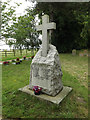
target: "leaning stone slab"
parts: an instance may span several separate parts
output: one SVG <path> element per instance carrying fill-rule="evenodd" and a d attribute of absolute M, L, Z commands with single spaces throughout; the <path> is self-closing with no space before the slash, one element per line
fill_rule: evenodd
<path fill-rule="evenodd" d="M 36 97 L 40 99 L 48 101 L 55 104 L 60 104 L 63 99 L 72 91 L 72 88 L 70 87 L 63 86 L 63 88 L 61 92 L 59 93 L 57 93 L 59 94 L 53 97 L 46 94 L 35 95 L 33 90 L 31 90 L 29 89 L 29 85 L 28 85 L 24 87 L 19 89 L 21 91 Z"/>

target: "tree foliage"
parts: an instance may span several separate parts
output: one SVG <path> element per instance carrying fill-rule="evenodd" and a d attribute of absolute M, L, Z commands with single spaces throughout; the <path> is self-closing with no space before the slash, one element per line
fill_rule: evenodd
<path fill-rule="evenodd" d="M 89 20 L 88 10 L 89 4 L 87 3 L 64 3 L 66 2 L 53 3 L 49 2 L 51 3 L 38 3 L 36 7 L 37 12 L 38 10 L 39 16 L 42 16 L 42 13 L 47 14 L 50 16 L 50 21 L 54 21 L 55 22 L 57 26 L 56 25 L 56 30 L 53 32 L 52 37 L 52 44 L 54 44 L 57 48 L 59 52 L 69 52 L 73 49 L 75 48 L 76 49 L 87 48 L 88 44 L 88 18 Z"/>
<path fill-rule="evenodd" d="M 33 48 L 34 46 L 38 47 L 41 42 L 38 38 L 39 36 L 35 29 L 35 14 L 36 16 L 34 9 L 33 10 L 29 8 L 26 9 L 27 13 L 26 11 L 26 14 L 17 18 L 15 12 L 15 8 L 17 8 L 12 6 L 7 8 L 7 4 L 9 7 L 10 1 L 7 2 L 3 2 L 2 5 L 2 36 L 5 38 L 13 38 L 16 40 L 14 41 L 5 39 L 6 44 L 11 45 L 9 46 L 14 45 L 16 49 L 16 47 L 21 49 L 23 47 L 27 48 L 28 50 L 30 46 L 31 47 Z M 16 3 L 17 6 L 20 6 L 21 2 L 20 4 Z M 9 23 L 12 22 L 12 24 Z"/>
<path fill-rule="evenodd" d="M 29 47 L 35 48 L 33 47 L 38 47 L 41 42 L 40 41 L 38 37 L 39 37 L 39 35 L 36 31 L 35 26 L 35 18 L 34 11 L 27 9 L 27 14 L 23 15 L 25 16 L 21 16 L 18 18 L 18 22 L 13 24 L 11 27 L 11 30 L 13 30 L 12 33 L 14 33 L 10 36 L 16 39 L 16 45 L 23 46 L 28 49 L 29 49 Z"/>
<path fill-rule="evenodd" d="M 16 21 L 16 17 L 15 10 L 16 12 L 15 8 L 18 6 L 19 6 L 21 5 L 16 3 L 16 7 L 14 6 L 10 6 L 10 2 L 12 1 L 8 0 L 6 1 L 8 2 L 3 2 L 2 0 L 1 7 L 1 11 L 2 19 L 1 26 L 1 30 L 2 38 L 5 37 L 3 38 L 8 38 L 10 33 L 10 32 L 8 31 L 10 27 L 10 23 L 11 24 Z M 6 40 L 5 42 L 7 42 Z"/>
<path fill-rule="evenodd" d="M 50 17 L 50 22 L 54 21 L 56 24 L 56 30 L 52 31 L 52 36 L 51 43 L 55 45 L 57 48 L 59 52 L 69 52 L 73 49 L 76 49 L 87 48 L 89 45 L 88 39 L 90 39 L 90 30 L 88 26 L 88 22 L 90 17 L 88 10 L 90 3 L 68 3 L 62 2 L 54 3 L 48 2 L 44 3 L 40 2 L 37 4 L 35 9 L 31 9 L 31 8 L 26 9 L 27 13 L 23 16 L 16 18 L 15 11 L 15 7 L 12 6 L 8 8 L 8 11 L 5 11 L 7 4 L 8 6 L 10 1 L 7 2 L 4 2 L 2 5 L 2 36 L 4 36 L 6 38 L 13 38 L 17 40 L 13 42 L 12 41 L 8 41 L 8 44 L 14 44 L 16 48 L 17 47 L 19 46 L 20 48 L 23 46 L 27 48 L 37 46 L 41 43 L 39 39 L 38 40 L 39 34 L 36 32 L 35 27 L 36 23 L 35 22 L 35 17 L 38 13 L 40 19 L 43 14 L 48 14 Z M 11 20 L 13 24 L 11 25 L 8 24 Z M 17 4 L 18 7 L 21 4 Z M 41 24 L 41 21 L 40 22 Z"/>

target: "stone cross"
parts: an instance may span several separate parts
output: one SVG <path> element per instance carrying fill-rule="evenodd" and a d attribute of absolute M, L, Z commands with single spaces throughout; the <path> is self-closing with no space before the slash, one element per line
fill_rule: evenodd
<path fill-rule="evenodd" d="M 37 30 L 37 31 L 41 31 L 42 29 L 42 56 L 45 57 L 47 56 L 47 53 L 49 49 L 49 31 L 47 30 L 56 29 L 56 23 L 53 22 L 49 23 L 49 16 L 48 15 L 44 15 L 43 17 L 42 15 L 42 25 L 40 25 L 36 26 Z"/>

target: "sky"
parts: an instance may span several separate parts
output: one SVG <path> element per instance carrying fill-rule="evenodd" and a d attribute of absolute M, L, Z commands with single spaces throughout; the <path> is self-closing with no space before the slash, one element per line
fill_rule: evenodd
<path fill-rule="evenodd" d="M 34 4 L 30 2 L 30 0 L 26 2 L 25 0 L 11 0 L 10 5 L 11 6 L 15 6 L 16 4 L 14 3 L 22 3 L 20 6 L 16 8 L 16 12 L 15 12 L 17 17 L 21 16 L 25 14 L 25 9 L 28 7 L 33 7 L 34 5 Z M 0 41 L 0 49 L 8 49 L 9 50 L 10 49 L 8 45 L 5 45 L 5 42 Z M 3 0 L 1 1 L 6 2 L 8 0 Z"/>

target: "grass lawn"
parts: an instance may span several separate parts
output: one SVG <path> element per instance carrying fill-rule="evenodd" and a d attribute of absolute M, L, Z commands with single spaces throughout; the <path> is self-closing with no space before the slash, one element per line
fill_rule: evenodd
<path fill-rule="evenodd" d="M 62 67 L 63 76 L 62 80 L 64 85 L 73 87 L 73 91 L 62 101 L 60 105 L 56 105 L 51 103 L 47 103 L 46 101 L 41 101 L 34 97 L 22 92 L 18 91 L 19 88 L 24 87 L 24 86 L 29 84 L 30 72 L 30 67 L 31 61 L 24 61 L 19 65 L 14 65 L 10 63 L 10 64 L 11 65 L 7 66 L 2 65 L 2 73 L 3 71 L 2 78 L 2 85 L 3 89 L 2 92 L 3 97 L 2 98 L 3 104 L 3 108 L 2 110 L 3 114 L 3 118 L 87 118 L 88 116 L 88 84 L 87 86 L 88 80 L 88 57 L 85 57 L 73 56 L 70 54 L 60 54 L 61 65 Z"/>

